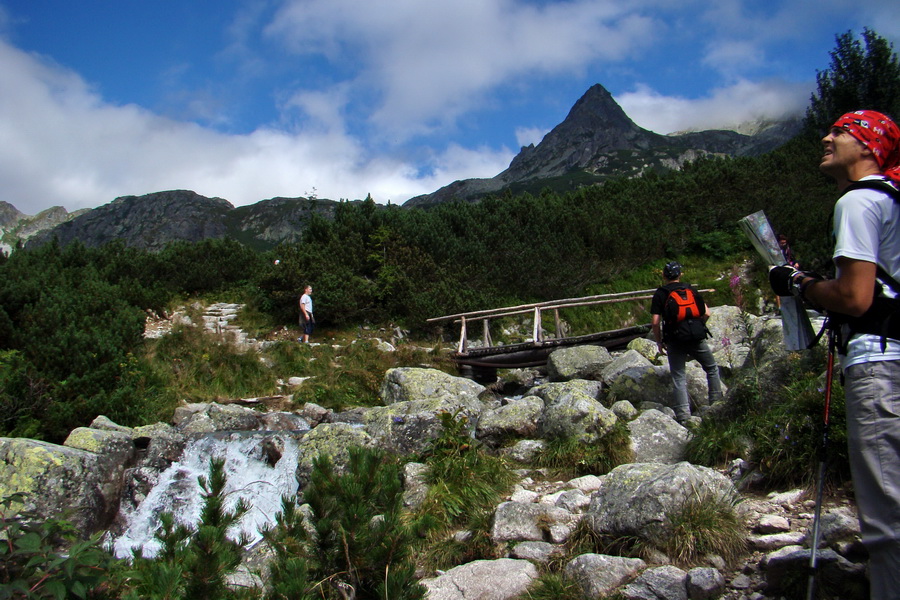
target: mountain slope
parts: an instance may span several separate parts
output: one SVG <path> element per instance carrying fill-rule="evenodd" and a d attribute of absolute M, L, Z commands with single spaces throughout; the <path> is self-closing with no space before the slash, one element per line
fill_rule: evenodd
<path fill-rule="evenodd" d="M 328 219 L 333 217 L 339 202 L 327 200 L 301 198 L 275 198 L 236 208 L 229 201 L 219 198 L 209 198 L 188 190 L 171 190 L 139 196 L 125 196 L 34 235 L 27 245 L 35 247 L 56 237 L 62 246 L 77 240 L 89 247 L 99 246 L 116 239 L 122 240 L 130 247 L 157 251 L 174 241 L 198 241 L 208 238 L 232 238 L 259 249 L 271 248 L 281 242 L 297 241 L 314 213 Z"/>

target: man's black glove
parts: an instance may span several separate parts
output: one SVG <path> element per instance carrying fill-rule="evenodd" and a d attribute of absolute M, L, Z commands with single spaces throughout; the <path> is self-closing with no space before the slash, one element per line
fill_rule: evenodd
<path fill-rule="evenodd" d="M 769 272 L 769 280 L 772 290 L 779 296 L 800 296 L 800 283 L 804 277 L 810 276 L 790 266 L 786 265 L 772 268 Z"/>

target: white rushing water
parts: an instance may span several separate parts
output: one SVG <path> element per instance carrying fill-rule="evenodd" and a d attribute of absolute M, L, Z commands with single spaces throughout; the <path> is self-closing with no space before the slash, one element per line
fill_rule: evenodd
<path fill-rule="evenodd" d="M 202 505 L 199 476 L 209 477 L 210 458 L 219 457 L 225 460 L 227 508 L 231 509 L 242 497 L 249 502 L 251 509 L 238 524 L 235 531 L 229 531 L 229 537 L 236 540 L 242 531 L 255 543 L 261 539 L 259 529 L 274 522 L 275 516 L 280 509 L 282 495 L 295 495 L 299 487 L 295 476 L 298 460 L 298 446 L 289 435 L 278 438 L 283 442 L 282 455 L 275 465 L 267 464 L 264 443 L 267 436 L 256 434 L 233 434 L 226 436 L 214 436 L 198 438 L 187 445 L 180 459 L 161 474 L 158 482 L 139 506 L 126 516 L 127 528 L 114 542 L 114 554 L 120 558 L 130 557 L 132 548 L 142 548 L 145 557 L 153 557 L 160 551 L 160 544 L 153 536 L 160 525 L 160 515 L 165 512 L 173 512 L 177 523 L 195 527 L 199 521 Z"/>

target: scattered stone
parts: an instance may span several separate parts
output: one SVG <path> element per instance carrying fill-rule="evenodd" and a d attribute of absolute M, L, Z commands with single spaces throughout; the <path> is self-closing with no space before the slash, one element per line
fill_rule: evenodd
<path fill-rule="evenodd" d="M 687 600 L 687 573 L 677 567 L 670 565 L 650 568 L 644 571 L 631 583 L 623 587 L 619 592 L 624 600 Z"/>
<path fill-rule="evenodd" d="M 479 560 L 455 567 L 435 578 L 425 579 L 421 583 L 428 589 L 428 600 L 473 600 L 481 598 L 495 600 L 511 600 L 525 593 L 530 583 L 538 577 L 538 570 L 531 561 L 506 558 L 495 560 Z M 491 590 L 487 596 L 485 590 Z"/>
<path fill-rule="evenodd" d="M 647 565 L 643 560 L 598 554 L 584 554 L 577 557 L 568 563 L 564 570 L 565 575 L 576 582 L 582 591 L 584 598 L 595 598 L 604 597 L 630 579 Z"/>

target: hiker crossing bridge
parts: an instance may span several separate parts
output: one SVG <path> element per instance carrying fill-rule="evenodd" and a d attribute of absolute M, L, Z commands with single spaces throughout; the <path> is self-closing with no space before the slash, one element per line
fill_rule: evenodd
<path fill-rule="evenodd" d="M 521 368 L 545 365 L 549 354 L 558 348 L 582 345 L 599 345 L 611 349 L 623 348 L 633 339 L 646 336 L 651 327 L 649 323 L 583 335 L 566 337 L 560 311 L 567 308 L 651 300 L 656 288 L 650 289 L 548 301 L 509 307 L 468 312 L 431 318 L 426 321 L 432 323 L 448 322 L 460 325 L 460 336 L 456 351 L 451 354 L 451 358 L 458 366 L 461 373 L 478 380 L 495 380 L 497 368 Z M 532 333 L 530 338 L 521 343 L 494 346 L 490 332 L 490 320 L 524 314 L 533 314 Z M 481 321 L 482 343 L 469 347 L 469 325 Z M 551 314 L 554 321 L 556 336 L 545 338 L 542 322 L 546 313 Z M 699 290 L 704 293 L 715 290 Z"/>

